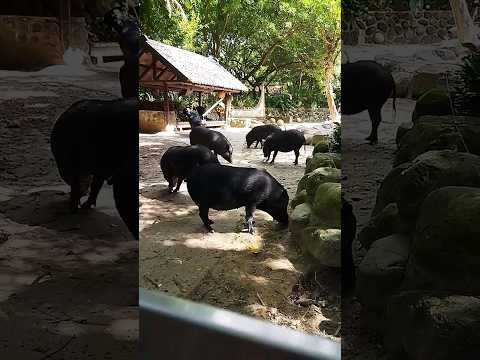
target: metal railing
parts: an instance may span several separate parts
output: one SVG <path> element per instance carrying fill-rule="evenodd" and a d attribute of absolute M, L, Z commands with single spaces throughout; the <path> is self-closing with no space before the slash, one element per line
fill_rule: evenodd
<path fill-rule="evenodd" d="M 140 360 L 223 360 L 337 360 L 341 358 L 340 344 L 319 336 L 314 336 L 229 311 L 202 304 L 196 303 L 164 294 L 140 289 L 139 293 L 140 313 Z"/>

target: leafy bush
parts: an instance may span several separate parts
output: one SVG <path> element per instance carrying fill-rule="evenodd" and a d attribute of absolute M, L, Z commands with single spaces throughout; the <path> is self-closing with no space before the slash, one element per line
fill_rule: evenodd
<path fill-rule="evenodd" d="M 465 57 L 461 68 L 457 74 L 458 78 L 454 90 L 455 90 L 454 101 L 455 109 L 458 114 L 476 116 L 480 116 L 480 54 L 472 54 L 472 55 Z"/>
<path fill-rule="evenodd" d="M 341 153 L 341 125 L 336 123 L 333 131 L 331 135 L 330 140 L 329 147 L 331 152 L 340 153 Z"/>

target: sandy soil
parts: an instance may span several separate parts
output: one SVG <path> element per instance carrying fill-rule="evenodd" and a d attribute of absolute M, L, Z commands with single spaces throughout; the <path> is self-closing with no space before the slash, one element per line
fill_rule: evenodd
<path fill-rule="evenodd" d="M 113 98 L 119 96 L 119 86 L 116 73 L 111 71 L 96 71 L 58 66 L 34 73 L 0 71 L 0 299 L 0 353 L 7 359 L 133 359 L 136 354 L 138 331 L 138 243 L 133 240 L 115 210 L 111 186 L 105 185 L 100 194 L 97 208 L 72 215 L 68 210 L 68 188 L 60 178 L 50 150 L 49 134 L 57 115 L 75 101 L 86 98 Z"/>
<path fill-rule="evenodd" d="M 188 195 L 186 184 L 182 185 L 179 194 L 167 194 L 167 184 L 161 172 L 159 161 L 164 151 L 170 146 L 188 143 L 188 131 L 180 135 L 170 134 L 140 135 L 140 287 L 156 290 L 264 319 L 274 323 L 315 334 L 324 334 L 337 341 L 340 319 L 339 275 L 333 271 L 326 269 L 308 278 L 303 275 L 307 267 L 288 231 L 279 228 L 269 215 L 260 211 L 256 212 L 256 231 L 254 235 L 241 232 L 244 219 L 244 208 L 221 213 L 212 209 L 209 216 L 215 221 L 213 234 L 206 233 L 199 217 L 197 208 Z M 222 131 L 230 140 L 234 148 L 233 166 L 265 168 L 285 186 L 292 200 L 298 181 L 304 175 L 306 157 L 313 149 L 309 146 L 301 152 L 298 166 L 293 165 L 294 153 L 278 154 L 275 164 L 271 165 L 263 163 L 262 149 L 247 149 L 243 141 L 247 130 L 231 129 Z"/>
<path fill-rule="evenodd" d="M 397 111 L 396 120 L 393 119 L 392 100 L 390 99 L 383 108 L 382 115 L 383 120 L 379 128 L 379 143 L 375 146 L 371 146 L 364 140 L 369 134 L 371 127 L 367 111 L 362 113 L 351 116 L 342 116 L 342 190 L 351 201 L 357 221 L 357 233 L 368 222 L 376 200 L 376 192 L 387 173 L 391 170 L 394 153 L 396 148 L 395 139 L 396 129 L 401 122 L 410 121 L 415 102 L 407 99 L 397 99 L 396 103 Z M 385 354 L 380 344 L 380 340 L 371 332 L 361 316 L 361 306 L 351 294 L 342 294 L 342 359 L 354 359 L 363 360 L 384 359 Z M 354 243 L 354 254 L 357 265 L 364 253 L 358 243 Z"/>

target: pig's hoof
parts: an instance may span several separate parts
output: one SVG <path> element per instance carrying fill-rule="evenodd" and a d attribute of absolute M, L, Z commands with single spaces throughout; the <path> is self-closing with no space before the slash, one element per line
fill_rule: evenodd
<path fill-rule="evenodd" d="M 215 234 L 215 230 L 213 228 L 209 228 L 211 229 L 208 229 L 208 232 L 213 234 L 214 232 Z"/>
<path fill-rule="evenodd" d="M 87 201 L 81 205 L 81 208 L 84 209 L 89 209 L 93 206 L 97 206 L 95 205 L 97 204 Z"/>

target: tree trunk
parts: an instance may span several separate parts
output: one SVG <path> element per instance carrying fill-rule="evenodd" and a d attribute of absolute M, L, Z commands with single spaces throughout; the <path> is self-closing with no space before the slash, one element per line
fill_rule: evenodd
<path fill-rule="evenodd" d="M 478 37 L 478 28 L 476 27 L 470 14 L 465 0 L 449 0 L 450 2 L 456 25 L 458 38 L 461 44 L 471 50 L 476 51 L 480 51 L 480 40 Z"/>
<path fill-rule="evenodd" d="M 330 116 L 333 122 L 340 122 L 340 118 L 336 108 L 334 97 L 333 85 L 334 73 L 334 65 L 331 61 L 327 61 L 325 71 L 325 94 L 327 101 Z"/>

